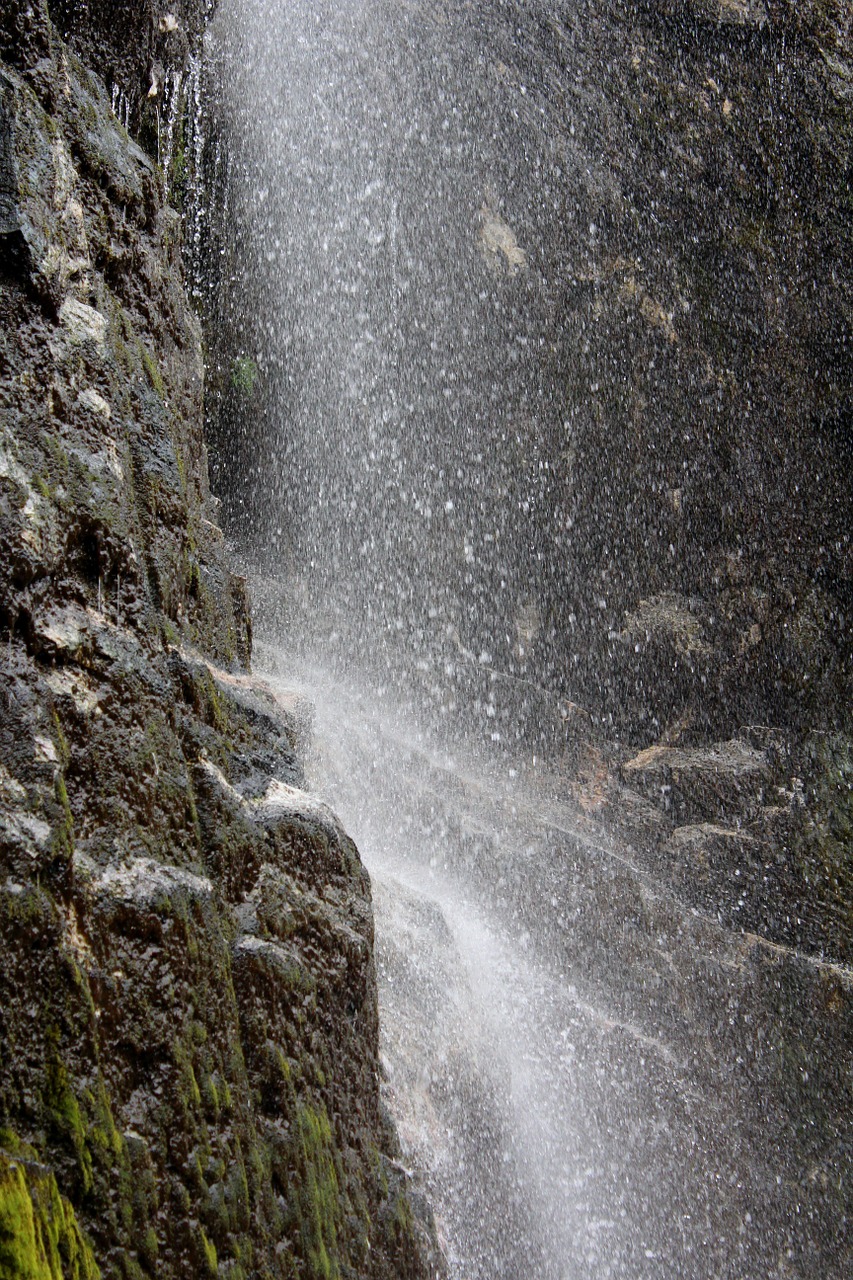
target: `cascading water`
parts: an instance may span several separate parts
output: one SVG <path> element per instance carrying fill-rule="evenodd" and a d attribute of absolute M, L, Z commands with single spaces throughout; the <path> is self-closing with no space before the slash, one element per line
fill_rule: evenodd
<path fill-rule="evenodd" d="M 317 708 L 315 778 L 355 837 L 374 879 L 387 1089 L 411 1166 L 423 1174 L 457 1279 L 837 1275 L 845 1211 L 843 1126 L 831 1102 L 845 1074 L 836 1038 L 801 1052 L 811 1027 L 808 1004 L 850 978 L 844 970 L 741 934 L 682 904 L 657 877 L 651 859 L 594 826 L 595 761 L 586 804 L 570 799 L 560 772 L 566 719 L 578 712 L 555 673 L 563 660 L 553 604 L 573 583 L 568 670 L 583 669 L 585 617 L 616 636 L 621 552 L 605 528 L 573 542 L 582 514 L 555 477 L 579 467 L 574 423 L 601 416 L 595 328 L 601 283 L 622 272 L 624 295 L 671 346 L 674 322 L 636 282 L 639 266 L 599 258 L 603 219 L 620 195 L 594 139 L 610 62 L 635 58 L 605 6 L 531 4 L 369 1 L 221 0 L 217 21 L 232 235 L 221 251 L 235 280 L 227 323 L 237 357 L 225 374 L 229 429 L 244 433 L 239 448 L 220 440 L 238 473 L 224 494 L 230 521 L 263 571 L 256 590 L 284 593 L 287 616 L 258 649 L 261 663 L 285 682 L 302 680 Z M 572 287 L 594 293 L 583 320 L 557 325 L 570 248 Z M 589 572 L 591 542 L 606 554 L 606 569 Z"/>
<path fill-rule="evenodd" d="M 842 1043 L 814 1043 L 814 1007 L 834 980 L 847 982 L 844 971 L 731 932 L 670 896 L 638 851 L 605 838 L 561 792 L 560 779 L 516 757 L 489 762 L 461 735 L 453 754 L 414 724 L 395 700 L 264 647 L 260 656 L 271 676 L 292 689 L 295 670 L 316 709 L 313 781 L 331 800 L 359 843 L 374 880 L 386 1088 L 411 1167 L 424 1173 L 454 1277 L 551 1278 L 836 1275 L 843 1185 L 827 1175 L 844 1164 L 843 1108 L 835 1111 L 834 1091 L 845 1087 Z"/>

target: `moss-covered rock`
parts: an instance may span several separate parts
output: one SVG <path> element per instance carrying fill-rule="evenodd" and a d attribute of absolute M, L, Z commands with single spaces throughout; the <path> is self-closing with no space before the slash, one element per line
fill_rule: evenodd
<path fill-rule="evenodd" d="M 14 1140 L 14 1136 L 3 1131 L 0 1135 L 0 1276 L 5 1280 L 100 1280 L 101 1273 L 95 1261 L 90 1244 L 80 1229 L 72 1205 L 60 1193 L 54 1175 L 33 1159 L 33 1152 Z"/>

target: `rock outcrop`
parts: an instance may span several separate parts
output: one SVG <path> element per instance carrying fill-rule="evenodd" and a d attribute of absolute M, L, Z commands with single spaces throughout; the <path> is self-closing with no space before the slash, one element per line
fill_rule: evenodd
<path fill-rule="evenodd" d="M 192 50 L 208 5 L 84 5 L 4 0 L 0 12 L 0 936 L 0 1274 L 7 1278 L 189 1276 L 419 1277 L 432 1274 L 430 1226 L 415 1219 L 392 1129 L 380 1105 L 370 885 L 355 848 L 332 814 L 305 792 L 299 754 L 308 715 L 297 699 L 287 704 L 248 673 L 252 633 L 244 582 L 229 567 L 208 481 L 202 430 L 202 338 L 182 283 L 180 216 L 164 202 L 163 170 L 124 128 L 145 139 L 145 107 L 154 84 Z"/>

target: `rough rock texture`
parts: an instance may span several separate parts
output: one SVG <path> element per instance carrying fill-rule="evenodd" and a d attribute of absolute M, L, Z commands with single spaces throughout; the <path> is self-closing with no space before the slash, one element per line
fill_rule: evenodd
<path fill-rule="evenodd" d="M 585 325 L 596 334 L 568 399 L 575 419 L 573 473 L 560 479 L 571 526 L 560 592 L 575 600 L 576 696 L 604 719 L 597 749 L 621 766 L 621 782 L 603 806 L 615 827 L 640 844 L 642 828 L 660 874 L 687 902 L 771 940 L 850 963 L 853 920 L 850 751 L 853 686 L 850 450 L 853 296 L 849 269 L 853 148 L 853 33 L 850 6 L 837 3 L 708 3 L 704 0 L 641 0 L 625 14 L 631 42 L 614 64 L 607 94 L 612 109 L 591 124 L 592 138 L 619 186 L 595 217 L 603 229 L 590 271 L 566 292 L 562 342 L 567 380 L 577 377 L 576 342 Z"/>
<path fill-rule="evenodd" d="M 567 189 L 565 232 L 548 265 L 563 285 L 554 320 L 554 385 L 561 389 L 572 466 L 557 465 L 555 521 L 542 532 L 559 550 L 547 612 L 556 629 L 558 657 L 578 696 L 640 744 L 685 716 L 696 736 L 728 734 L 744 723 L 783 723 L 795 729 L 841 725 L 850 702 L 850 338 L 853 313 L 849 272 L 852 54 L 849 5 L 642 0 L 627 6 L 586 5 L 601 12 L 607 84 L 565 84 L 581 147 L 599 166 L 585 190 Z M 570 53 L 588 70 L 597 37 L 569 22 L 550 46 L 536 50 L 542 66 Z M 566 628 L 564 601 L 571 601 L 576 624 Z"/>
<path fill-rule="evenodd" d="M 244 583 L 227 565 L 201 434 L 203 381 L 200 333 L 182 286 L 180 218 L 163 202 L 163 173 L 117 121 L 103 83 L 59 36 L 51 14 L 85 57 L 113 76 L 108 57 L 122 58 L 124 84 L 138 83 L 159 46 L 150 4 L 49 6 L 5 0 L 0 11 L 0 743 L 0 1276 L 11 1277 L 196 1276 L 412 1277 L 430 1274 L 428 1232 L 413 1216 L 392 1130 L 380 1109 L 370 887 L 357 852 L 331 813 L 303 791 L 298 752 L 307 717 L 297 700 L 287 705 L 246 673 L 252 644 Z M 204 6 L 171 6 L 197 25 Z"/>
<path fill-rule="evenodd" d="M 799 949 L 806 957 L 830 957 L 848 964 L 853 956 L 853 886 L 850 864 L 851 811 L 851 769 L 848 743 L 842 735 L 815 731 L 794 751 L 784 732 L 755 727 L 743 729 L 739 737 L 695 749 L 657 744 L 626 760 L 628 752 L 603 749 L 598 754 L 601 770 L 589 808 L 645 858 L 648 870 L 686 905 L 777 945 Z"/>
<path fill-rule="evenodd" d="M 47 9 L 60 35 L 72 49 L 81 53 L 110 89 L 125 96 L 121 107 L 128 113 L 133 131 L 156 127 L 155 107 L 162 102 L 167 72 L 182 71 L 188 58 L 197 53 L 206 22 L 215 8 L 215 0 L 171 0 L 167 3 L 154 0 L 48 0 Z"/>
<path fill-rule="evenodd" d="M 587 1205 L 605 1204 L 633 1225 L 616 1261 L 597 1252 L 579 1275 L 598 1277 L 608 1267 L 621 1278 L 847 1280 L 852 1263 L 849 1115 L 853 1112 L 853 969 L 816 956 L 811 941 L 798 948 L 770 939 L 805 933 L 794 919 L 774 919 L 786 866 L 748 819 L 763 805 L 796 806 L 796 798 L 769 794 L 776 744 L 756 735 L 700 750 L 648 753 L 618 770 L 603 746 L 572 762 L 573 786 L 522 760 L 517 783 L 481 773 L 476 763 L 445 757 L 373 720 L 362 730 L 372 764 L 370 802 L 397 814 L 404 778 L 407 803 L 400 834 L 460 887 L 458 897 L 514 927 L 522 941 L 509 962 L 564 976 L 568 998 L 560 1016 L 537 1002 L 534 1031 L 513 1039 L 529 1054 L 539 1042 L 550 1072 L 560 1073 L 561 1043 L 572 1045 L 570 1069 L 558 1075 L 559 1095 L 537 1115 L 549 1127 L 572 1136 L 557 1167 L 584 1180 L 586 1198 L 574 1240 L 598 1231 L 599 1217 Z M 469 1128 L 447 1127 L 465 1146 L 465 1169 L 483 1169 L 490 1142 L 482 1124 L 490 1111 L 481 1076 L 447 1065 L 464 1056 L 466 1003 L 446 998 L 460 980 L 453 938 L 442 913 L 423 895 L 387 882 L 377 887 L 377 899 L 393 922 L 379 938 L 379 968 L 384 977 L 390 1089 L 403 1134 L 417 1154 L 441 1141 L 443 1105 L 464 1102 Z M 513 1201 L 509 1195 L 487 1249 L 508 1225 L 510 1243 L 500 1246 L 507 1276 L 549 1274 L 513 1251 Z M 727 816 L 702 822 L 665 805 L 677 774 L 682 795 Z M 358 727 L 336 749 L 336 768 L 344 790 L 356 776 Z M 471 1189 L 465 1178 L 452 1203 L 464 1215 Z M 490 1170 L 487 1183 L 500 1198 L 505 1189 Z M 439 1176 L 453 1161 L 443 1153 Z"/>

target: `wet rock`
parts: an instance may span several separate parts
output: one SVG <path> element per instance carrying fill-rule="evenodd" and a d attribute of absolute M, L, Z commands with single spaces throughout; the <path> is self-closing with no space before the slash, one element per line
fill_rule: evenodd
<path fill-rule="evenodd" d="M 702 604 L 687 600 L 675 593 L 664 593 L 648 600 L 641 600 L 636 611 L 626 615 L 624 633 L 626 639 L 638 643 L 656 636 L 663 636 L 670 639 L 677 653 L 683 656 L 708 654 L 711 648 L 705 637 L 701 614 Z"/>
<path fill-rule="evenodd" d="M 768 12 L 764 0 L 692 0 L 688 7 L 701 19 L 718 22 L 724 25 L 729 24 L 761 27 L 768 22 Z"/>
<path fill-rule="evenodd" d="M 768 891 L 768 877 L 763 876 L 764 862 L 767 852 L 760 841 L 743 830 L 706 822 L 676 827 L 662 850 L 671 860 L 670 882 L 685 901 L 719 917 L 727 924 L 736 924 L 759 933 L 767 933 L 762 918 L 764 904 L 771 895 Z"/>
<path fill-rule="evenodd" d="M 11 1156 L 0 1150 L 0 1229 L 3 1241 L 2 1261 L 9 1274 L 42 1278 L 61 1276 L 65 1270 L 81 1280 L 97 1280 L 99 1271 L 88 1242 L 81 1232 L 71 1205 L 59 1192 L 54 1175 L 35 1159 L 36 1151 L 24 1144 L 16 1144 Z"/>
<path fill-rule="evenodd" d="M 844 735 L 815 733 L 803 741 L 777 729 L 755 726 L 743 729 L 739 739 L 709 748 L 674 748 L 660 743 L 624 763 L 602 789 L 603 803 L 591 814 L 628 844 L 639 867 L 659 881 L 682 902 L 735 928 L 747 930 L 768 941 L 795 949 L 808 956 L 848 963 L 851 953 L 851 871 L 849 855 L 850 800 L 848 742 Z"/>
<path fill-rule="evenodd" d="M 742 740 L 734 739 L 700 748 L 681 748 L 656 745 L 648 748 L 622 765 L 622 776 L 648 797 L 655 800 L 674 820 L 680 822 L 738 815 L 744 822 L 755 816 L 764 801 L 770 777 L 767 755 Z"/>
<path fill-rule="evenodd" d="M 11 71 L 4 70 L 0 75 L 0 223 L 0 242 L 4 258 L 11 262 L 19 261 L 42 279 L 42 284 L 50 290 L 53 275 L 61 272 L 65 251 L 60 220 L 54 216 L 54 198 L 62 189 L 62 179 L 72 168 L 64 141 L 50 137 L 50 121 L 35 97 Z"/>
<path fill-rule="evenodd" d="M 483 254 L 495 270 L 503 270 L 512 275 L 525 268 L 527 260 L 526 254 L 520 246 L 512 229 L 499 213 L 485 203 L 480 212 L 480 241 Z"/>

